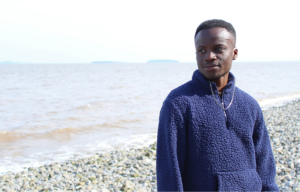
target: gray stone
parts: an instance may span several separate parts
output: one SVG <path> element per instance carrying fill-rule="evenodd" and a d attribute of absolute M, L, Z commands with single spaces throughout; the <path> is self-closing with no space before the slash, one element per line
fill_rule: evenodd
<path fill-rule="evenodd" d="M 288 162 L 288 164 L 289 168 L 294 169 L 294 163 L 292 162 Z"/>
<path fill-rule="evenodd" d="M 286 181 L 290 181 L 292 179 L 291 175 L 288 174 L 284 176 L 283 179 L 288 180 Z"/>
<path fill-rule="evenodd" d="M 297 182 L 293 185 L 293 188 L 299 188 L 300 184 L 299 185 L 299 181 Z"/>
<path fill-rule="evenodd" d="M 279 190 L 282 192 L 292 192 L 292 188 L 288 187 L 283 187 Z"/>
<path fill-rule="evenodd" d="M 289 181 L 285 183 L 285 186 L 290 187 L 292 187 L 294 185 L 294 181 Z"/>

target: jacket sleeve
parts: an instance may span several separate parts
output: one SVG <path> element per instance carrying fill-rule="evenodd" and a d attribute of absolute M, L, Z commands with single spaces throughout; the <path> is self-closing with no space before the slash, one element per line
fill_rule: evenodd
<path fill-rule="evenodd" d="M 253 139 L 255 148 L 256 158 L 257 171 L 262 181 L 262 191 L 279 191 L 279 189 L 275 182 L 276 170 L 275 164 L 268 132 L 264 122 L 263 115 L 261 109 L 260 109 L 256 122 L 253 135 Z"/>
<path fill-rule="evenodd" d="M 158 134 L 157 139 L 157 163 L 156 167 L 157 173 L 157 186 L 158 191 L 184 191 L 183 186 L 182 180 L 182 176 L 184 171 L 184 167 L 186 152 L 186 129 L 183 116 L 179 109 L 167 100 L 164 103 L 160 113 L 159 122 Z"/>

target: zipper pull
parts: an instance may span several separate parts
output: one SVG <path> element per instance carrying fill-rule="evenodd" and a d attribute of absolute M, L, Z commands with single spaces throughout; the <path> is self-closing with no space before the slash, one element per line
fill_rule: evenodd
<path fill-rule="evenodd" d="M 227 122 L 227 115 L 224 107 L 224 103 L 222 101 L 222 105 L 225 117 L 226 128 L 228 129 Z"/>

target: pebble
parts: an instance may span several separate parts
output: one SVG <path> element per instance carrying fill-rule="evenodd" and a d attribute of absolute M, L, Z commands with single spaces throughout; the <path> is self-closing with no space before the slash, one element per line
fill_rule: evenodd
<path fill-rule="evenodd" d="M 92 191 L 113 192 L 117 191 L 132 192 L 152 192 L 157 191 L 156 178 L 156 142 L 148 147 L 138 149 L 120 150 L 94 155 L 88 158 L 67 161 L 60 163 L 54 163 L 36 168 L 30 167 L 26 170 L 19 173 L 10 173 L 0 176 L 0 191 L 82 191 Z M 281 191 L 300 191 L 300 99 L 280 107 L 273 107 L 263 111 L 266 124 L 270 138 L 276 165 L 276 181 Z"/>

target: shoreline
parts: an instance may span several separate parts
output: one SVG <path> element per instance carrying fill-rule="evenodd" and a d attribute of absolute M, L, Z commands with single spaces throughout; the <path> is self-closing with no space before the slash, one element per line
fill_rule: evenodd
<path fill-rule="evenodd" d="M 46 165 L 35 168 L 30 167 L 25 171 L 14 173 L 6 173 L 0 176 L 0 191 L 36 191 L 96 191 L 156 191 L 156 172 L 155 168 L 156 158 L 156 142 L 147 147 L 119 150 L 115 150 L 99 154 L 99 153 L 89 157 L 75 160 L 68 160 L 63 162 Z M 263 111 L 264 116 L 270 139 L 277 169 L 277 175 L 275 179 L 277 184 L 281 190 L 292 191 L 300 190 L 300 99 L 287 102 L 284 106 L 276 106 L 270 107 Z"/>
<path fill-rule="evenodd" d="M 273 107 L 278 107 L 286 105 L 290 103 L 291 102 L 295 101 L 300 100 L 300 92 L 296 92 L 289 94 L 283 96 L 275 97 L 274 97 L 263 99 L 257 101 L 262 109 L 263 111 Z"/>
<path fill-rule="evenodd" d="M 157 122 L 159 111 L 154 112 L 156 113 L 151 113 L 151 122 L 149 121 L 145 124 L 140 124 L 143 119 L 135 117 L 125 116 L 120 119 L 110 120 L 108 124 L 104 123 L 91 123 L 90 125 L 77 127 L 71 124 L 75 122 L 75 120 L 69 124 L 64 120 L 66 124 L 62 125 L 62 129 L 56 128 L 55 123 L 47 128 L 40 131 L 38 127 L 35 127 L 27 133 L 21 129 L 9 131 L 0 132 L 2 149 L 0 164 L 0 175 L 4 175 L 10 171 L 15 173 L 24 170 L 25 167 L 37 167 L 57 162 L 63 162 L 69 160 L 74 160 L 91 156 L 99 152 L 103 153 L 109 151 L 122 149 L 139 148 L 152 144 L 156 140 L 157 126 Z M 277 97 L 273 97 L 257 100 L 262 109 L 265 110 L 273 106 L 280 106 L 290 102 L 300 97 L 300 91 Z M 122 129 L 118 130 L 119 122 Z M 90 105 L 79 105 L 82 107 L 86 107 Z M 131 119 L 135 119 L 131 123 Z M 113 129 L 109 129 L 111 125 Z M 89 133 L 91 137 L 87 137 Z M 146 132 L 142 130 L 147 129 Z M 23 148 L 25 142 L 24 151 Z"/>

